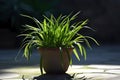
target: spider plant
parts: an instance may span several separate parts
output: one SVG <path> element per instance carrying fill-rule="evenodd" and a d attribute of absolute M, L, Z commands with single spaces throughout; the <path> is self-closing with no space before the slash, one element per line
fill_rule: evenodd
<path fill-rule="evenodd" d="M 86 49 L 83 45 L 82 43 L 85 43 L 90 49 L 91 47 L 90 42 L 87 40 L 90 39 L 98 45 L 99 45 L 97 41 L 93 38 L 89 36 L 85 36 L 79 33 L 78 33 L 81 29 L 86 28 L 85 25 L 87 24 L 88 20 L 80 21 L 81 22 L 70 23 L 74 20 L 75 20 L 80 12 L 79 12 L 75 14 L 74 15 L 70 14 L 66 16 L 61 15 L 57 18 L 56 18 L 51 14 L 50 18 L 44 15 L 43 14 L 44 19 L 41 22 L 35 18 L 30 16 L 21 14 L 23 16 L 33 20 L 36 24 L 36 26 L 35 27 L 31 25 L 26 24 L 22 26 L 26 29 L 24 29 L 24 33 L 23 33 L 18 36 L 24 36 L 22 47 L 23 49 L 24 47 L 24 56 L 29 60 L 32 53 L 31 50 L 34 48 L 42 48 L 40 47 L 47 48 L 54 48 L 56 47 L 62 50 L 62 48 L 74 48 L 73 52 L 78 60 L 80 60 L 80 59 L 79 55 L 83 55 L 86 60 Z M 70 58 L 70 64 L 72 64 L 72 58 Z M 79 52 L 77 50 L 78 48 Z"/>

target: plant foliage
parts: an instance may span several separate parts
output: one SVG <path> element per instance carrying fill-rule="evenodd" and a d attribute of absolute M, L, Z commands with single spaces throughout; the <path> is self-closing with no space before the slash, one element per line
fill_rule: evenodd
<path fill-rule="evenodd" d="M 35 22 L 37 26 L 36 27 L 26 24 L 22 26 L 26 29 L 24 29 L 24 33 L 23 33 L 18 36 L 24 36 L 24 38 L 22 48 L 24 48 L 24 56 L 28 59 L 30 58 L 31 54 L 31 52 L 32 48 L 45 47 L 50 48 L 54 48 L 56 47 L 61 49 L 62 48 L 68 48 L 73 47 L 74 49 L 73 51 L 77 59 L 80 60 L 79 54 L 77 53 L 79 53 L 76 48 L 77 46 L 80 52 L 80 55 L 83 55 L 86 60 L 86 50 L 84 46 L 83 47 L 82 43 L 86 43 L 87 46 L 91 48 L 90 44 L 88 40 L 89 39 L 93 40 L 97 45 L 99 45 L 97 41 L 93 38 L 89 36 L 85 36 L 79 33 L 78 33 L 82 28 L 86 28 L 85 25 L 86 25 L 88 20 L 77 22 L 76 22 L 72 24 L 72 21 L 76 19 L 78 14 L 79 14 L 79 12 L 74 15 L 70 14 L 66 16 L 61 15 L 57 18 L 56 18 L 51 14 L 50 18 L 44 15 L 44 17 L 43 21 L 40 22 L 40 21 L 33 17 L 26 15 L 20 14 L 23 16 L 31 19 Z"/>

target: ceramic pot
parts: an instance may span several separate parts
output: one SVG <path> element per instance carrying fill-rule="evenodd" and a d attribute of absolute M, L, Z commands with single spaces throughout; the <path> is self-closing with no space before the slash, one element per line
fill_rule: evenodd
<path fill-rule="evenodd" d="M 69 66 L 70 62 L 69 57 L 71 57 L 71 54 L 73 50 L 73 48 L 63 48 L 61 52 L 59 49 L 60 48 L 39 48 L 40 54 L 42 57 L 42 64 L 45 72 L 48 73 L 56 74 L 59 73 L 65 73 L 67 70 Z"/>

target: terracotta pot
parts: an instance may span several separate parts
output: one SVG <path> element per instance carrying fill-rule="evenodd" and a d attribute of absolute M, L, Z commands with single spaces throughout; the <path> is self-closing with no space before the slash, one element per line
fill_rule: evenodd
<path fill-rule="evenodd" d="M 62 58 L 61 56 L 59 48 L 40 48 L 39 50 L 43 60 L 43 63 L 42 61 L 44 70 L 46 73 L 51 73 L 55 74 L 60 73 L 65 73 L 67 70 L 69 66 L 70 61 L 69 60 L 67 51 L 68 52 L 69 52 L 70 57 L 73 50 L 73 48 L 63 48 L 62 51 Z M 67 49 L 69 50 L 66 50 Z"/>

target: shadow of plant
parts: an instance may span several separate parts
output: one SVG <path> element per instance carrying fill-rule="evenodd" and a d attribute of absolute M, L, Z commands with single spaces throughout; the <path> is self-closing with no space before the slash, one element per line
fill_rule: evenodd
<path fill-rule="evenodd" d="M 72 76 L 71 76 L 68 74 L 43 74 L 45 75 L 41 75 L 37 77 L 34 77 L 33 80 L 72 80 Z"/>
<path fill-rule="evenodd" d="M 64 73 L 66 74 L 46 74 L 38 76 L 33 78 L 33 80 L 86 80 L 88 79 L 84 76 L 79 78 L 75 78 L 75 75 L 77 74 L 73 74 L 72 76 L 68 74 Z"/>

